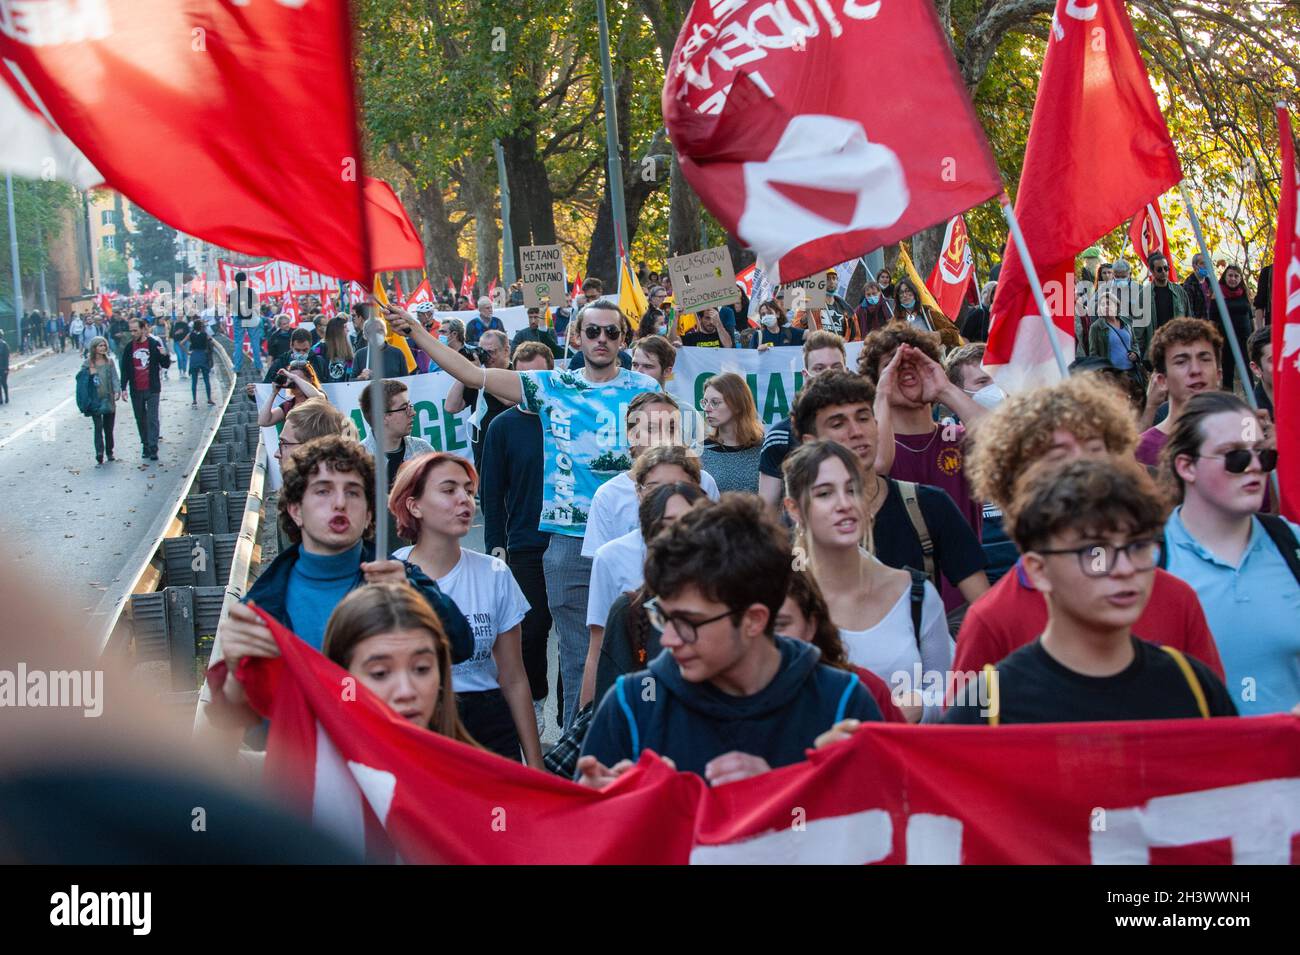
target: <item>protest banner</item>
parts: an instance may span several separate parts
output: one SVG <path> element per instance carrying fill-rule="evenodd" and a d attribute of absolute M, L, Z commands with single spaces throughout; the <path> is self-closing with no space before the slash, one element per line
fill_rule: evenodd
<path fill-rule="evenodd" d="M 456 414 L 447 413 L 444 402 L 454 382 L 449 374 L 438 372 L 394 379 L 407 385 L 411 402 L 416 412 L 410 434 L 427 439 L 436 450 L 448 451 L 472 459 L 470 426 L 471 412 L 468 408 Z M 357 428 L 359 439 L 365 440 L 370 431 L 361 412 L 360 397 L 366 381 L 322 384 L 322 390 L 332 405 L 348 417 Z M 267 453 L 267 467 L 272 489 L 279 489 L 281 482 L 279 462 L 275 455 L 279 445 L 279 427 L 269 427 L 260 429 Z M 262 407 L 277 390 L 274 385 L 258 383 L 255 387 L 258 406 Z"/>
<path fill-rule="evenodd" d="M 666 390 L 685 407 L 699 409 L 705 383 L 710 377 L 725 372 L 734 372 L 745 378 L 754 397 L 760 418 L 765 425 L 771 425 L 787 414 L 804 380 L 803 348 L 795 346 L 779 346 L 761 352 L 755 349 L 728 349 L 685 347 L 679 348 L 672 376 L 666 384 Z M 855 369 L 862 346 L 861 342 L 846 343 L 846 367 Z"/>
<path fill-rule="evenodd" d="M 282 652 L 277 658 L 243 658 L 237 674 L 254 707 L 270 720 L 265 776 L 305 816 L 367 855 L 394 854 L 406 863 L 493 864 L 1179 864 L 1296 864 L 1300 853 L 1300 720 L 1287 716 L 980 727 L 868 723 L 848 741 L 813 752 L 807 760 L 720 787 L 710 787 L 697 775 L 676 772 L 650 751 L 601 794 L 430 732 L 400 717 L 364 686 L 342 701 L 338 689 L 347 673 L 262 613 Z"/>
<path fill-rule="evenodd" d="M 779 298 L 784 308 L 789 312 L 807 309 L 821 309 L 826 307 L 828 292 L 828 282 L 826 274 L 823 272 L 798 281 L 784 284 L 780 289 Z"/>
<path fill-rule="evenodd" d="M 528 246 L 519 248 L 520 260 L 520 277 L 523 283 L 524 306 L 528 307 L 545 308 L 553 305 L 557 306 L 564 301 L 567 284 L 562 248 L 558 245 Z"/>
<path fill-rule="evenodd" d="M 724 246 L 669 258 L 666 263 L 671 278 L 676 308 L 681 313 L 696 312 L 703 308 L 715 307 L 738 302 L 739 296 L 735 273 L 729 250 Z"/>
<path fill-rule="evenodd" d="M 290 288 L 295 294 L 320 294 L 324 291 L 333 294 L 339 291 L 338 279 L 284 261 L 270 261 L 252 266 L 240 266 L 218 259 L 218 278 L 228 291 L 234 287 L 234 275 L 241 271 L 246 274 L 249 286 L 260 295 L 281 295 Z"/>

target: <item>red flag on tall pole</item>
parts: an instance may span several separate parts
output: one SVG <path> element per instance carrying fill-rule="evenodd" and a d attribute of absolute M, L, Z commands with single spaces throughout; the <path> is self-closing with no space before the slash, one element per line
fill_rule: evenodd
<path fill-rule="evenodd" d="M 1169 264 L 1170 270 L 1168 278 L 1171 282 L 1177 281 L 1176 269 L 1170 251 L 1167 232 L 1158 200 L 1155 199 L 1145 205 L 1133 219 L 1129 231 L 1129 239 L 1136 254 L 1145 271 L 1148 258 L 1153 252 L 1162 252 Z"/>
<path fill-rule="evenodd" d="M 1122 0 L 1098 0 L 1085 6 L 1073 0 L 1057 0 L 1015 206 L 1027 248 L 1034 260 L 1061 347 L 1068 355 L 1073 351 L 1074 263 L 1076 254 L 1181 180 L 1182 169 L 1149 80 Z M 1056 360 L 1019 254 L 1009 239 L 1002 262 L 984 366 L 1008 392 L 1060 379 Z"/>
<path fill-rule="evenodd" d="M 400 200 L 390 186 L 382 180 L 367 177 L 364 186 L 364 195 L 371 242 L 372 267 L 376 272 L 406 269 L 424 269 L 424 249 L 419 235 Z"/>
<path fill-rule="evenodd" d="M 59 11 L 14 17 L 7 7 L 0 41 L 0 112 L 40 130 L 40 137 L 9 136 L 0 145 L 0 166 L 26 169 L 37 153 L 82 156 L 86 163 L 54 164 L 53 174 L 81 184 L 94 176 L 172 227 L 224 247 L 298 263 L 326 274 L 367 277 L 369 265 L 352 71 L 352 29 L 346 0 L 316 0 L 312 3 L 179 3 L 174 0 L 98 0 L 77 4 L 22 4 Z M 255 127 L 267 116 L 275 117 L 277 136 L 258 137 Z"/>
<path fill-rule="evenodd" d="M 717 220 L 756 252 L 763 272 L 775 283 L 794 281 L 911 235 L 991 198 L 1002 189 L 1001 179 L 930 0 L 891 0 L 887 3 L 800 4 L 806 24 L 789 12 L 781 21 L 762 0 L 695 0 L 678 38 L 662 92 L 662 112 L 686 177 Z M 863 95 L 863 91 L 894 88 L 902 76 L 925 79 L 908 83 L 907 96 Z M 756 21 L 773 25 L 777 32 L 760 40 L 750 33 Z"/>
<path fill-rule="evenodd" d="M 927 280 L 926 285 L 944 315 L 955 321 L 959 317 L 973 274 L 973 260 L 964 216 L 958 215 L 948 222 L 940 255 Z"/>
<path fill-rule="evenodd" d="M 1273 263 L 1272 318 L 1273 401 L 1279 454 L 1278 475 L 1281 500 L 1280 512 L 1289 520 L 1300 522 L 1300 213 L 1300 172 L 1297 167 L 1289 113 L 1284 106 L 1277 110 L 1281 153 L 1281 185 L 1277 229 Z"/>

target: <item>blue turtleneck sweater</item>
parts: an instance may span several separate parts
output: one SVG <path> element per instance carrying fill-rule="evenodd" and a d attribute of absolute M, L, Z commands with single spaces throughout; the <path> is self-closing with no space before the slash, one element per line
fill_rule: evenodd
<path fill-rule="evenodd" d="M 291 571 L 286 597 L 286 608 L 297 635 L 316 650 L 321 651 L 328 619 L 335 607 L 356 584 L 360 571 L 361 541 L 352 548 L 338 555 L 316 555 L 302 549 Z"/>

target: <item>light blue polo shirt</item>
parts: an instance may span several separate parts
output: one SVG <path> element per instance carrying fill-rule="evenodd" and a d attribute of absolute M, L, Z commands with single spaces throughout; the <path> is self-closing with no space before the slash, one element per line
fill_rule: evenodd
<path fill-rule="evenodd" d="M 1197 542 L 1182 523 L 1180 506 L 1170 516 L 1166 526 L 1167 570 L 1187 582 L 1197 593 L 1223 662 L 1227 688 L 1242 716 L 1286 712 L 1300 702 L 1300 586 L 1258 519 L 1252 518 L 1251 537 L 1237 567 L 1231 566 Z M 1300 539 L 1300 526 L 1287 522 L 1293 533 Z"/>

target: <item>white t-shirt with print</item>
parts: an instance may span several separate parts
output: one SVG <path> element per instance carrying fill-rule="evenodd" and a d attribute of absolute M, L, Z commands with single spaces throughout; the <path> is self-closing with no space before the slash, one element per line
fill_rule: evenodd
<path fill-rule="evenodd" d="M 587 615 L 587 625 L 604 627 L 611 607 L 621 594 L 633 591 L 640 587 L 644 580 L 644 566 L 646 547 L 639 528 L 604 544 L 597 551 L 593 561 L 589 592 Z"/>
<path fill-rule="evenodd" d="M 454 601 L 466 618 L 475 642 L 475 652 L 469 660 L 452 667 L 453 688 L 458 693 L 499 689 L 498 672 L 493 653 L 496 637 L 520 624 L 531 607 L 503 560 L 463 548 L 460 559 L 450 572 L 436 581 L 439 588 Z M 392 552 L 393 559 L 408 560 L 413 547 L 407 546 Z"/>
<path fill-rule="evenodd" d="M 581 554 L 585 557 L 593 557 L 602 545 L 634 530 L 639 530 L 639 500 L 634 482 L 629 473 L 625 471 L 605 482 L 595 493 L 586 527 Z M 719 490 L 715 480 L 708 472 L 701 470 L 701 488 L 710 499 L 716 501 L 719 497 Z"/>

